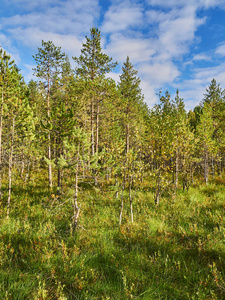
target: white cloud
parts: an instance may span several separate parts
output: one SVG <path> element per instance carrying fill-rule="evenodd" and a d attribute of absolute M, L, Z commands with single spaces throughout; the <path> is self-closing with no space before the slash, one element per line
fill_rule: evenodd
<path fill-rule="evenodd" d="M 141 6 L 128 4 L 123 2 L 119 5 L 115 5 L 111 6 L 109 10 L 106 13 L 104 17 L 104 23 L 102 27 L 102 32 L 109 33 L 120 31 L 123 31 L 130 27 L 135 27 L 139 25 L 143 25 L 143 10 Z"/>
<path fill-rule="evenodd" d="M 5 34 L 0 33 L 0 46 L 3 47 L 11 47 L 11 42 L 7 37 Z"/>
<path fill-rule="evenodd" d="M 149 81 L 142 80 L 140 86 L 144 95 L 144 100 L 151 109 L 156 103 L 158 99 L 157 95 L 156 94 L 157 88 L 149 83 Z"/>
<path fill-rule="evenodd" d="M 156 93 L 160 89 L 164 89 L 169 85 L 179 87 L 177 83 L 182 75 L 177 63 L 182 61 L 185 55 L 189 54 L 191 45 L 199 41 L 196 35 L 197 28 L 206 22 L 206 18 L 200 18 L 197 14 L 198 9 L 206 6 L 213 5 L 212 1 L 197 1 L 157 0 L 145 1 L 152 5 L 143 11 L 142 6 L 135 1 L 114 1 L 105 16 L 102 26 L 102 32 L 108 34 L 109 43 L 106 48 L 108 53 L 120 63 L 124 62 L 128 54 L 135 68 L 139 71 L 138 75 L 142 81 L 142 88 L 145 95 L 145 100 L 151 107 L 157 100 Z M 195 91 L 198 96 L 203 89 L 201 84 L 197 82 L 198 78 L 193 78 L 196 85 Z M 199 60 L 209 60 L 210 58 L 206 55 L 201 54 L 194 57 L 192 62 Z M 160 6 L 169 8 L 169 10 L 160 10 Z M 140 30 L 139 25 L 143 28 L 148 29 L 144 32 Z M 190 104 L 196 101 L 188 98 Z M 191 93 L 195 100 L 195 94 Z M 183 69 L 187 66 L 183 64 Z M 139 18 L 142 17 L 142 22 Z"/>
<path fill-rule="evenodd" d="M 225 63 L 220 63 L 222 64 L 213 67 L 201 68 L 201 69 L 199 68 L 195 70 L 195 78 L 200 80 L 203 82 L 211 82 L 211 81 L 214 77 L 218 83 L 219 82 L 224 85 L 225 85 L 225 75 L 224 71 L 225 67 Z"/>
<path fill-rule="evenodd" d="M 49 32 L 69 34 L 77 34 L 81 35 L 85 30 L 85 32 L 94 24 L 95 20 L 99 15 L 99 8 L 96 0 L 94 1 L 89 0 L 77 1 L 68 1 L 60 1 L 58 6 L 50 6 L 45 9 L 42 8 L 41 11 L 37 10 L 24 14 L 18 14 L 11 17 L 6 17 L 1 19 L 1 23 L 3 27 L 12 28 L 19 27 L 21 28 L 34 27 L 45 32 Z"/>
<path fill-rule="evenodd" d="M 211 59 L 211 57 L 205 54 L 200 54 L 202 53 L 198 54 L 197 54 L 193 57 L 193 61 L 210 61 Z"/>
<path fill-rule="evenodd" d="M 198 8 L 206 8 L 213 7 L 219 5 L 225 6 L 224 5 L 224 0 L 188 0 L 190 1 L 184 0 L 146 0 L 147 3 L 151 5 L 156 6 L 167 8 L 181 7 L 187 5 L 187 3 L 193 5 L 194 5 Z"/>
<path fill-rule="evenodd" d="M 225 75 L 224 71 L 225 67 L 225 63 L 223 63 L 217 66 L 202 68 L 196 68 L 193 70 L 193 74 L 192 78 L 188 80 L 184 80 L 180 83 L 175 86 L 181 91 L 181 95 L 185 100 L 186 105 L 186 109 L 193 109 L 193 107 L 197 106 L 203 98 L 205 93 L 206 93 L 206 89 L 210 84 L 213 78 L 223 87 L 225 86 Z"/>
<path fill-rule="evenodd" d="M 44 9 L 55 3 L 55 4 L 59 4 L 60 2 L 61 1 L 53 0 L 31 0 L 33 1 L 27 0 L 8 0 L 7 3 L 9 6 L 13 6 L 17 8 L 22 8 L 24 11 L 24 9 L 28 10 L 42 7 L 42 9 Z"/>
<path fill-rule="evenodd" d="M 120 80 L 120 77 L 121 73 L 109 72 L 111 73 L 106 74 L 107 79 L 108 78 L 112 78 L 117 84 Z"/>
<path fill-rule="evenodd" d="M 33 48 L 41 47 L 41 42 L 42 40 L 47 41 L 53 41 L 53 43 L 57 46 L 63 47 L 62 48 L 62 50 L 66 52 L 66 53 L 74 56 L 79 54 L 80 52 L 81 47 L 82 43 L 73 35 L 65 35 L 48 32 L 44 32 L 38 29 L 33 28 L 31 27 L 32 28 L 22 29 L 21 28 L 15 29 L 11 29 L 10 31 L 11 35 L 21 42 L 25 45 L 29 46 L 33 45 Z"/>
<path fill-rule="evenodd" d="M 66 11 L 66 14 L 76 12 L 79 17 L 79 11 L 81 16 L 85 10 L 88 14 L 90 14 L 95 15 L 99 13 L 98 4 L 98 0 L 84 0 L 80 1 L 74 0 L 22 0 L 2 0 L 9 8 L 13 7 L 16 11 L 24 13 L 25 12 L 26 13 L 35 11 L 39 13 L 44 12 L 48 15 L 48 12 L 53 12 L 58 10 L 59 8 L 62 12 L 63 15 Z M 48 16 L 51 17 L 51 15 Z"/>
<path fill-rule="evenodd" d="M 1 33 L 0 34 L 0 48 L 7 52 L 8 55 L 10 55 L 11 59 L 15 61 L 16 64 L 20 63 L 21 60 L 20 55 L 18 51 L 15 47 L 12 46 L 10 39 L 5 35 Z"/>
<path fill-rule="evenodd" d="M 180 9 L 176 9 L 166 13 L 153 10 L 145 11 L 145 20 L 150 26 L 154 25 L 154 29 L 155 35 L 151 35 L 151 31 L 144 35 L 136 28 L 133 30 L 130 25 L 131 20 L 135 25 L 136 23 L 134 19 L 133 21 L 127 12 L 124 25 L 122 24 L 122 29 L 117 25 L 121 23 L 114 16 L 113 20 L 116 25 L 113 30 L 111 28 L 110 42 L 107 47 L 111 53 L 115 56 L 117 60 L 122 61 L 128 54 L 135 63 L 151 61 L 151 59 L 163 61 L 169 61 L 172 59 L 180 59 L 183 55 L 189 51 L 189 45 L 195 40 L 195 32 L 200 24 L 204 23 L 204 19 L 197 19 L 194 7 L 190 6 L 185 7 Z M 112 26 L 112 23 L 110 27 L 106 17 L 106 19 L 102 26 L 103 30 L 108 26 L 108 32 Z M 107 13 L 113 16 L 115 8 L 111 7 Z M 125 26 L 127 30 L 124 32 L 123 30 Z M 129 19 L 129 23 L 125 21 Z"/>
<path fill-rule="evenodd" d="M 107 52 L 118 61 L 120 62 L 124 62 L 127 56 L 129 56 L 132 63 L 139 63 L 144 61 L 148 61 L 156 52 L 151 42 L 151 40 L 138 38 L 126 38 L 122 33 L 118 33 L 116 34 L 112 34 L 111 37 L 110 42 L 107 46 Z"/>
<path fill-rule="evenodd" d="M 216 49 L 215 54 L 222 56 L 225 56 L 225 44 L 220 46 Z"/>
<path fill-rule="evenodd" d="M 23 66 L 25 67 L 23 71 L 23 75 L 26 82 L 28 82 L 32 79 L 36 80 L 34 79 L 36 79 L 34 75 L 34 70 L 32 69 L 36 68 L 36 65 L 26 64 Z"/>
<path fill-rule="evenodd" d="M 164 85 L 166 83 L 171 84 L 180 74 L 180 73 L 177 68 L 172 62 L 166 62 L 168 63 L 163 62 L 165 63 L 155 63 L 151 65 L 152 64 L 146 64 L 139 67 L 139 72 L 144 79 L 159 87 L 160 89 L 160 85 Z"/>
<path fill-rule="evenodd" d="M 159 36 L 160 52 L 161 52 L 160 57 L 162 59 L 169 59 L 173 58 L 177 59 L 189 51 L 189 45 L 194 41 L 195 37 L 195 32 L 199 26 L 204 22 L 204 19 L 198 19 L 196 16 L 195 9 L 191 6 L 187 6 L 178 10 L 176 9 L 171 11 L 167 13 L 162 14 L 161 18 L 161 22 L 159 23 L 158 36 Z"/>
<path fill-rule="evenodd" d="M 81 45 L 85 35 L 94 24 L 99 15 L 99 9 L 98 0 L 81 0 L 83 1 L 69 0 L 64 1 L 62 0 L 31 0 L 10 0 L 6 5 L 15 5 L 14 9 L 18 8 L 17 10 L 17 14 L 6 17 L 0 19 L 2 29 L 0 30 L 8 37 L 3 39 L 4 35 L 0 35 L 0 40 L 5 48 L 6 46 L 8 51 L 14 52 L 11 45 L 15 44 L 15 42 L 21 46 L 25 46 L 33 50 L 42 45 L 41 44 L 42 39 L 46 41 L 51 40 L 58 46 L 62 46 L 63 51 L 65 51 L 70 55 L 78 55 L 80 52 Z"/>

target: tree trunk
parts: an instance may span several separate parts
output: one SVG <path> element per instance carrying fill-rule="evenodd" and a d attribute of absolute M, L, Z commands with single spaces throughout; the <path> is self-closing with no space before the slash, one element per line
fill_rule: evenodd
<path fill-rule="evenodd" d="M 57 180 L 57 193 L 59 196 L 62 192 L 62 170 L 58 165 Z M 61 140 L 60 136 L 58 140 L 57 138 L 58 143 L 57 141 L 57 149 L 58 147 L 57 151 L 57 153 L 58 151 L 57 156 L 58 161 L 62 154 L 61 141 Z"/>
<path fill-rule="evenodd" d="M 219 177 L 222 178 L 222 159 L 223 158 L 219 159 Z"/>
<path fill-rule="evenodd" d="M 176 155 L 175 170 L 175 194 L 176 192 L 176 191 L 178 187 L 178 182 L 179 168 L 179 152 L 180 151 L 176 150 Z"/>
<path fill-rule="evenodd" d="M 21 170 L 20 175 L 21 179 L 23 179 L 23 175 L 25 167 L 25 161 L 24 163 L 25 157 L 24 158 L 24 153 L 23 151 L 22 157 Z"/>
<path fill-rule="evenodd" d="M 129 152 L 130 144 L 129 138 L 130 134 L 130 130 L 129 125 L 128 123 L 126 126 L 126 153 L 128 153 Z"/>
<path fill-rule="evenodd" d="M 119 190 L 118 183 L 117 175 L 115 175 L 115 184 L 116 190 L 115 197 L 118 199 Z"/>
<path fill-rule="evenodd" d="M 62 182 L 62 177 L 61 170 L 62 169 L 58 168 L 57 177 L 57 195 L 59 196 L 61 194 Z"/>
<path fill-rule="evenodd" d="M 208 183 L 208 153 L 207 149 L 205 149 L 204 162 L 204 179 L 207 186 Z"/>
<path fill-rule="evenodd" d="M 80 212 L 80 207 L 78 205 L 78 178 L 79 160 L 79 145 L 78 147 L 77 160 L 75 176 L 75 192 L 74 196 L 73 211 L 73 215 L 72 220 L 73 218 L 72 226 L 74 232 L 77 229 L 79 216 Z"/>
<path fill-rule="evenodd" d="M 48 84 L 47 101 L 47 115 L 49 119 L 50 117 L 50 80 L 48 77 Z M 52 165 L 50 164 L 48 164 L 48 169 L 49 185 L 50 189 L 52 189 Z M 51 160 L 51 135 L 49 131 L 48 138 L 48 159 Z"/>
<path fill-rule="evenodd" d="M 212 175 L 213 180 L 214 179 L 215 171 L 214 160 L 213 155 L 211 161 Z"/>
<path fill-rule="evenodd" d="M 8 173 L 9 181 L 8 188 L 8 192 L 7 209 L 7 219 L 9 216 L 10 208 L 11 196 L 12 180 L 12 171 L 13 155 L 14 139 L 15 120 L 15 117 L 13 117 L 12 129 L 11 134 L 11 143 L 9 159 L 9 168 Z"/>
<path fill-rule="evenodd" d="M 92 96 L 91 103 L 91 147 L 92 153 L 91 151 L 92 156 L 94 155 L 95 151 L 94 135 L 94 100 Z"/>
<path fill-rule="evenodd" d="M 124 204 L 124 200 L 123 195 L 125 187 L 125 175 L 124 177 L 123 184 L 122 184 L 121 199 L 121 206 L 119 220 L 119 225 L 121 225 L 122 221 L 123 210 Z"/>
<path fill-rule="evenodd" d="M 98 153 L 99 143 L 99 108 L 100 110 L 99 103 L 99 99 L 97 99 L 96 115 L 96 153 Z"/>
<path fill-rule="evenodd" d="M 160 172 L 157 179 L 156 189 L 155 196 L 155 204 L 158 205 L 160 200 L 161 192 L 161 179 Z"/>
<path fill-rule="evenodd" d="M 27 166 L 27 170 L 24 181 L 27 182 L 29 177 L 29 173 L 30 165 L 32 163 L 28 162 Z"/>
<path fill-rule="evenodd" d="M 48 170 L 49 182 L 49 186 L 51 190 L 52 188 L 52 165 L 50 164 L 48 164 Z M 51 160 L 51 136 L 49 132 L 48 137 L 48 159 Z"/>
<path fill-rule="evenodd" d="M 132 178 L 129 183 L 129 195 L 130 207 L 131 221 L 133 224 L 133 208 L 132 203 L 133 205 L 132 192 Z"/>

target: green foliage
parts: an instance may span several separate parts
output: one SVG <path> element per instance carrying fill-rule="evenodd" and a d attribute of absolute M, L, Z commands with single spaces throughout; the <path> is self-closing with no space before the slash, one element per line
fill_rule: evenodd
<path fill-rule="evenodd" d="M 174 100 L 167 91 L 164 96 L 159 92 L 159 101 L 151 111 L 146 106 L 140 87 L 140 80 L 128 57 L 123 65 L 119 85 L 105 75 L 117 66 L 109 56 L 102 52 L 100 31 L 93 27 L 82 48 L 80 57 L 73 57 L 77 64 L 74 72 L 66 55 L 50 41 L 42 44 L 34 58 L 38 66 L 34 70 L 40 82 L 31 81 L 26 85 L 14 62 L 4 51 L 0 50 L 0 254 L 0 299 L 197 299 L 225 299 L 224 248 L 224 165 L 225 145 L 224 132 L 225 116 L 224 91 L 212 80 L 202 103 L 187 115 L 178 91 Z M 45 168 L 48 164 L 49 188 L 46 184 Z"/>
<path fill-rule="evenodd" d="M 11 216 L 7 221 L 4 217 L 4 206 L 1 206 L 0 253 L 0 297 L 4 299 L 10 298 L 21 299 L 122 299 L 208 299 L 222 299 L 224 295 L 224 284 L 225 280 L 223 255 L 224 249 L 224 184 L 193 187 L 189 193 L 179 191 L 177 203 L 171 203 L 170 197 L 165 197 L 160 206 L 154 207 L 154 196 L 152 192 L 147 190 L 137 191 L 138 198 L 134 203 L 137 212 L 134 224 L 126 223 L 118 228 L 118 203 L 114 200 L 113 192 L 109 192 L 104 185 L 100 192 L 84 186 L 80 188 L 82 200 L 82 217 L 79 229 L 74 236 L 70 234 L 70 220 L 71 206 L 65 197 L 62 201 L 54 194 L 49 197 L 40 173 L 40 185 L 38 189 L 42 196 L 33 193 L 33 181 L 23 190 L 18 182 L 16 205 L 12 207 Z M 143 185 L 149 185 L 146 180 Z"/>
<path fill-rule="evenodd" d="M 140 86 L 141 80 L 137 75 L 138 71 L 134 69 L 134 68 L 128 56 L 127 56 L 126 60 L 123 65 L 122 69 L 122 73 L 120 76 L 120 80 L 118 88 L 121 95 L 121 100 L 120 109 L 122 113 L 122 121 L 124 129 L 123 128 L 126 142 L 126 153 L 133 147 L 137 147 L 137 144 L 140 143 L 140 139 L 141 133 L 143 129 L 143 119 L 142 111 L 144 107 L 143 102 L 143 97 Z"/>
<path fill-rule="evenodd" d="M 53 79 L 56 75 L 58 75 L 60 71 L 59 66 L 61 63 L 65 55 L 64 53 L 61 53 L 61 47 L 57 47 L 52 43 L 54 42 L 50 41 L 46 42 L 42 40 L 42 48 L 38 47 L 38 53 L 32 57 L 34 58 L 36 63 L 37 63 L 37 67 L 35 68 L 34 69 L 36 75 L 43 80 L 48 83 L 48 81 Z"/>
<path fill-rule="evenodd" d="M 73 57 L 73 58 L 77 64 L 76 73 L 87 80 L 93 80 L 97 77 L 101 76 L 100 77 L 114 69 L 117 63 L 112 63 L 112 58 L 102 52 L 101 43 L 101 37 L 100 32 L 98 28 L 90 28 L 90 38 L 86 36 L 86 43 L 84 43 L 82 48 L 80 57 Z"/>
<path fill-rule="evenodd" d="M 202 108 L 205 104 L 205 103 L 210 104 L 210 103 L 216 105 L 214 104 L 218 104 L 222 101 L 223 95 L 224 92 L 222 90 L 220 86 L 220 84 L 217 84 L 215 79 L 213 78 L 210 84 L 210 85 L 206 90 L 207 93 L 204 96 L 203 100 L 201 104 Z"/>

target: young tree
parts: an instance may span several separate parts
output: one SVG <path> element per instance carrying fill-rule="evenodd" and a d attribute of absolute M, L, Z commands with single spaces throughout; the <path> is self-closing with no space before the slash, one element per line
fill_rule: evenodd
<path fill-rule="evenodd" d="M 175 101 L 173 101 L 173 116 L 172 114 L 174 124 L 173 126 L 174 138 L 172 146 L 174 150 L 174 157 L 173 161 L 174 169 L 174 192 L 175 194 L 178 187 L 178 182 L 179 175 L 180 173 L 183 181 L 183 188 L 188 190 L 190 183 L 190 176 L 191 176 L 193 160 L 191 158 L 194 148 L 195 143 L 194 136 L 190 129 L 189 122 L 185 109 L 184 105 L 184 101 L 179 96 L 179 91 L 177 90 Z"/>
<path fill-rule="evenodd" d="M 208 184 L 209 174 L 209 161 L 210 155 L 215 155 L 217 151 L 217 149 L 215 141 L 213 138 L 214 128 L 212 114 L 212 108 L 210 104 L 206 102 L 203 109 L 203 113 L 201 117 L 200 122 L 197 128 L 197 131 L 199 139 L 199 151 L 201 156 L 203 156 L 203 160 L 204 178 L 206 184 Z"/>
<path fill-rule="evenodd" d="M 11 199 L 12 181 L 12 175 L 14 160 L 15 162 L 14 155 L 16 153 L 18 158 L 23 151 L 24 145 L 29 146 L 34 137 L 34 128 L 33 115 L 30 107 L 27 100 L 26 95 L 26 87 L 22 77 L 18 72 L 18 70 L 15 66 L 11 69 L 10 80 L 10 87 L 9 96 L 5 104 L 7 108 L 7 117 L 6 119 L 8 135 L 8 143 L 7 147 L 8 153 L 8 189 L 7 212 L 7 217 L 9 216 Z"/>
<path fill-rule="evenodd" d="M 159 93 L 159 104 L 155 105 L 151 113 L 151 124 L 150 122 L 151 130 L 152 156 L 152 167 L 150 173 L 156 181 L 155 197 L 155 201 L 156 205 L 158 205 L 162 194 L 164 190 L 170 186 L 173 182 L 173 177 L 171 173 L 171 168 L 173 169 L 171 163 L 171 159 L 174 155 L 174 150 L 173 145 L 175 138 L 174 128 L 174 124 L 175 120 L 173 115 L 174 111 L 174 107 L 170 97 L 170 95 L 167 91 L 164 97 Z"/>
<path fill-rule="evenodd" d="M 122 69 L 122 74 L 120 77 L 119 89 L 122 97 L 122 103 L 124 116 L 125 128 L 126 153 L 128 153 L 130 149 L 131 144 L 130 140 L 132 132 L 134 134 L 135 129 L 137 129 L 137 124 L 135 124 L 134 119 L 138 120 L 137 117 L 140 112 L 140 107 L 143 102 L 143 96 L 141 92 L 140 84 L 141 80 L 137 75 L 138 71 L 134 70 L 132 63 L 131 64 L 130 60 L 128 55 Z"/>
<path fill-rule="evenodd" d="M 53 153 L 52 157 L 57 167 L 57 192 L 59 196 L 62 192 L 63 178 L 63 171 L 58 163 L 60 157 L 63 156 L 64 144 L 64 139 L 70 134 L 73 127 L 76 122 L 77 114 L 77 109 L 79 109 L 79 105 L 75 106 L 74 99 L 76 92 L 73 88 L 74 82 L 74 75 L 72 71 L 68 57 L 67 56 L 61 65 L 61 75 L 54 78 L 51 88 L 51 97 L 52 101 L 51 116 L 52 121 L 51 122 L 52 147 Z M 75 95 L 72 95 L 73 91 Z"/>
<path fill-rule="evenodd" d="M 221 102 L 223 96 L 223 92 L 220 86 L 220 84 L 217 84 L 216 80 L 213 78 L 209 86 L 206 90 L 207 93 L 205 94 L 204 95 L 203 101 L 201 103 L 201 107 L 204 107 L 205 102 L 206 103 L 211 104 L 213 103 L 215 105 Z"/>
<path fill-rule="evenodd" d="M 133 185 L 134 187 L 135 182 L 140 182 L 142 173 L 140 172 L 143 168 L 143 162 L 140 157 L 138 151 L 134 151 L 134 149 L 132 149 L 127 152 L 123 158 L 121 169 L 121 174 L 123 179 L 122 182 L 121 204 L 120 210 L 119 223 L 121 226 L 123 211 L 124 206 L 124 202 L 123 191 L 124 191 L 126 187 L 126 182 L 128 185 L 129 196 L 130 212 L 131 222 L 133 223 L 134 218 L 133 215 L 133 200 L 134 196 L 132 191 Z"/>
<path fill-rule="evenodd" d="M 100 96 L 98 92 L 99 88 L 106 73 L 108 73 L 113 69 L 114 69 L 117 63 L 113 63 L 111 58 L 106 54 L 102 53 L 101 42 L 101 36 L 100 31 L 96 28 L 91 28 L 90 33 L 90 38 L 86 36 L 86 43 L 83 44 L 83 48 L 81 50 L 81 55 L 78 57 L 73 57 L 74 61 L 77 63 L 76 72 L 77 75 L 85 80 L 87 89 L 90 91 L 88 97 L 90 101 L 88 105 L 90 107 L 91 135 L 91 152 L 93 156 L 95 152 L 98 152 L 99 123 L 99 111 L 100 102 L 99 100 Z"/>
<path fill-rule="evenodd" d="M 7 109 L 6 102 L 10 94 L 11 73 L 13 68 L 14 62 L 11 58 L 6 52 L 1 49 L 0 52 L 0 79 L 1 97 L 0 118 L 0 200 L 2 197 L 2 168 L 3 170 L 2 161 L 2 154 L 3 156 L 2 149 L 2 144 L 3 128 L 4 124 L 3 123 L 5 114 Z"/>
<path fill-rule="evenodd" d="M 84 162 L 87 158 L 87 149 L 90 147 L 86 133 L 80 128 L 74 125 L 71 129 L 70 135 L 66 137 L 64 141 L 65 157 L 61 156 L 58 163 L 61 167 L 68 170 L 72 176 L 75 188 L 74 193 L 74 197 L 72 200 L 73 215 L 72 218 L 72 233 L 76 230 L 78 226 L 81 207 L 81 205 L 78 200 L 79 194 L 79 177 L 82 177 L 83 170 L 84 166 Z"/>
<path fill-rule="evenodd" d="M 44 85 L 45 91 L 45 95 L 47 115 L 47 119 L 48 123 L 51 123 L 51 87 L 53 82 L 60 73 L 61 69 L 61 65 L 64 59 L 65 55 L 64 53 L 61 53 L 61 47 L 57 47 L 50 41 L 46 42 L 42 41 L 42 48 L 38 48 L 38 53 L 33 56 L 37 64 L 37 66 L 34 70 L 37 77 L 41 79 Z M 52 157 L 51 152 L 52 151 L 51 146 L 51 133 L 48 129 L 48 154 L 47 156 L 49 161 L 51 161 Z M 49 187 L 52 188 L 52 166 L 50 162 L 48 166 L 49 183 Z"/>
<path fill-rule="evenodd" d="M 209 157 L 209 161 L 211 166 L 212 175 L 214 178 L 215 170 L 215 161 L 220 162 L 221 160 L 221 155 L 222 151 L 221 151 L 224 145 L 224 124 L 223 120 L 224 106 L 224 91 L 220 86 L 220 84 L 217 84 L 215 79 L 212 79 L 212 80 L 209 86 L 206 90 L 207 93 L 204 96 L 203 100 L 201 104 L 203 111 L 205 108 L 205 113 L 206 115 L 206 110 L 210 110 L 210 119 L 212 119 L 212 127 L 213 125 L 212 134 L 212 138 L 217 149 L 216 152 L 211 153 L 211 157 Z M 206 105 L 208 106 L 206 109 Z"/>

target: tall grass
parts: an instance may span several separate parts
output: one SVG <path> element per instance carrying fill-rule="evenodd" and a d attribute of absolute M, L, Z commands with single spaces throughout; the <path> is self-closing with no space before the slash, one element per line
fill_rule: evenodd
<path fill-rule="evenodd" d="M 134 206 L 134 223 L 130 222 L 128 195 L 126 197 L 123 224 L 119 227 L 119 218 L 120 200 L 114 197 L 114 192 L 104 188 L 100 190 L 84 187 L 80 188 L 81 213 L 80 222 L 77 232 L 72 235 L 71 224 L 72 211 L 71 200 L 71 193 L 66 194 L 62 197 L 57 197 L 53 191 L 50 195 L 41 183 L 34 189 L 31 183 L 27 188 L 14 187 L 10 218 L 6 219 L 4 198 L 0 208 L 0 299 L 147 299 L 225 299 L 225 223 L 224 219 L 225 197 L 225 185 L 218 181 L 207 186 L 203 185 L 193 187 L 187 192 L 178 191 L 176 198 L 171 195 L 164 195 L 159 206 L 154 205 L 152 188 L 137 189 L 135 193 Z"/>

